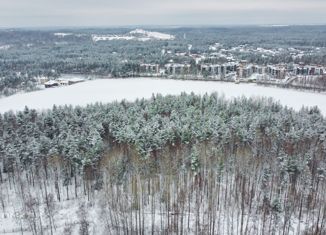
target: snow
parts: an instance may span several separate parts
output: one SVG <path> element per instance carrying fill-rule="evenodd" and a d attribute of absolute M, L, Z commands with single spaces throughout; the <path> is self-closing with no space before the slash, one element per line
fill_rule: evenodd
<path fill-rule="evenodd" d="M 51 80 L 46 82 L 45 81 L 45 85 L 53 85 L 58 84 L 58 82 L 53 80 Z"/>
<path fill-rule="evenodd" d="M 264 53 L 274 55 L 278 53 L 278 51 L 275 51 L 267 49 L 262 48 L 258 47 L 260 48 L 257 48 L 257 51 L 261 53 Z"/>
<path fill-rule="evenodd" d="M 139 35 L 144 35 L 150 38 L 152 38 L 160 40 L 171 40 L 175 38 L 173 35 L 157 32 L 146 31 L 146 30 L 141 29 L 137 29 L 132 31 L 129 33 L 133 35 L 141 34 Z"/>
<path fill-rule="evenodd" d="M 39 110 L 51 108 L 54 105 L 79 105 L 83 106 L 97 102 L 108 102 L 125 100 L 132 101 L 138 98 L 149 98 L 154 94 L 159 93 L 163 95 L 171 94 L 177 95 L 183 92 L 201 94 L 216 92 L 220 94 L 224 94 L 225 98 L 229 98 L 243 96 L 250 97 L 254 96 L 259 97 L 271 97 L 279 101 L 283 104 L 298 110 L 303 106 L 318 106 L 325 116 L 326 112 L 326 94 L 322 93 L 305 92 L 296 90 L 259 86 L 255 84 L 237 84 L 224 82 L 206 81 L 192 81 L 172 80 L 152 78 L 135 78 L 131 79 L 101 79 L 88 81 L 74 85 L 14 95 L 0 99 L 0 112 L 23 110 L 25 106 Z"/>
<path fill-rule="evenodd" d="M 275 25 L 271 25 L 271 27 L 289 27 L 289 25 L 286 25 L 279 24 Z"/>
<path fill-rule="evenodd" d="M 122 40 L 136 40 L 146 42 L 144 41 L 155 40 L 173 40 L 175 37 L 173 35 L 157 32 L 148 31 L 141 29 L 136 29 L 132 31 L 131 30 L 128 34 L 122 35 L 92 35 L 92 39 L 94 42 L 103 41 Z"/>
<path fill-rule="evenodd" d="M 64 37 L 72 35 L 72 33 L 65 33 L 57 32 L 59 33 L 54 33 L 54 36 L 60 37 Z"/>
<path fill-rule="evenodd" d="M 0 45 L 0 50 L 7 50 L 11 48 L 13 46 L 9 45 Z"/>
<path fill-rule="evenodd" d="M 81 82 L 85 81 L 85 78 L 78 77 L 74 77 L 64 76 L 66 77 L 62 77 L 56 80 L 60 81 L 64 81 L 77 82 Z"/>
<path fill-rule="evenodd" d="M 291 25 L 281 24 L 275 24 L 271 25 L 261 25 L 261 27 L 288 27 Z"/>
<path fill-rule="evenodd" d="M 138 38 L 139 41 L 143 41 L 143 42 L 151 40 L 151 38 L 145 37 L 141 38 Z"/>
<path fill-rule="evenodd" d="M 99 41 L 103 41 L 120 40 L 132 40 L 136 38 L 132 36 L 127 36 L 111 35 L 92 35 L 92 40 L 95 42 Z"/>
<path fill-rule="evenodd" d="M 116 222 L 121 225 L 121 218 L 127 218 L 121 215 L 121 203 L 117 201 L 117 208 L 113 207 L 110 203 L 109 195 L 113 198 L 121 197 L 126 209 L 132 208 L 130 203 L 124 197 L 132 197 L 130 185 L 121 190 L 121 186 L 107 184 L 109 179 L 104 180 L 106 186 L 100 191 L 95 191 L 90 194 L 90 201 L 86 201 L 88 196 L 84 195 L 81 178 L 77 177 L 77 198 L 74 197 L 74 189 L 73 185 L 69 185 L 68 189 L 69 200 L 66 196 L 65 190 L 61 191 L 61 202 L 54 197 L 53 212 L 54 234 L 64 234 L 64 228 L 70 225 L 72 233 L 77 235 L 80 226 L 78 216 L 78 211 L 79 205 L 84 204 L 87 211 L 91 234 L 117 234 L 114 230 L 108 231 L 104 228 L 108 225 L 106 219 L 111 220 L 109 223 L 111 229 Z M 44 234 L 50 234 L 49 223 L 48 218 L 45 213 L 46 207 L 44 189 L 39 185 L 42 181 L 37 182 L 35 186 L 29 185 L 26 181 L 21 185 L 18 183 L 9 186 L 8 175 L 4 173 L 5 183 L 0 184 L 0 193 L 4 192 L 2 200 L 6 206 L 4 210 L 0 212 L 0 234 L 33 234 L 30 230 L 25 216 L 27 211 L 24 208 L 24 202 L 20 190 L 22 190 L 31 197 L 36 199 L 40 203 L 33 208 L 37 214 L 41 215 Z M 136 210 L 127 210 L 129 223 L 131 216 L 135 228 L 137 214 L 143 213 L 145 223 L 144 226 L 144 234 L 150 234 L 153 219 L 156 233 L 162 230 L 162 226 L 167 226 L 166 210 L 162 208 L 161 192 L 159 191 L 155 194 L 147 195 L 143 198 L 148 202 L 143 205 L 143 212 Z M 224 202 L 222 195 L 230 181 L 223 180 L 219 183 L 221 189 L 216 193 L 216 197 L 221 199 L 221 203 L 214 206 L 217 211 L 216 222 L 216 234 L 239 234 L 239 216 L 241 212 L 240 208 L 230 206 L 224 207 Z M 203 201 L 197 203 L 195 197 L 188 199 L 190 211 L 182 215 L 185 222 L 189 219 L 190 231 L 184 225 L 185 234 L 195 234 L 196 212 L 197 206 L 200 220 L 205 224 L 204 219 L 207 218 L 205 213 L 213 208 L 209 204 L 206 197 L 203 197 Z M 299 212 L 295 212 L 292 216 L 290 221 L 291 225 L 290 234 L 301 234 L 305 228 L 308 228 L 313 225 L 315 219 L 306 222 L 306 215 L 302 216 L 301 220 L 298 219 Z M 262 232 L 263 216 L 257 215 L 252 212 L 244 215 L 244 221 L 248 222 L 249 234 L 257 234 L 257 230 Z M 56 195 L 56 191 L 53 180 L 51 178 L 47 184 L 47 189 L 48 195 Z M 116 214 L 117 221 L 112 221 L 109 215 L 112 212 Z M 230 194 L 227 202 L 235 202 L 235 196 Z M 176 193 L 171 186 L 163 188 L 170 190 L 171 194 Z M 253 205 L 253 211 L 260 205 L 255 203 Z M 283 215 L 278 224 L 284 224 Z M 21 220 L 22 224 L 15 218 L 25 218 Z M 235 176 L 225 176 L 230 180 Z M 191 181 L 189 181 L 187 187 L 191 188 Z M 174 213 L 175 211 L 172 207 L 169 213 Z M 301 223 L 301 229 L 299 230 L 298 224 Z M 64 183 L 60 179 L 60 184 Z M 20 231 L 23 227 L 23 233 Z"/>

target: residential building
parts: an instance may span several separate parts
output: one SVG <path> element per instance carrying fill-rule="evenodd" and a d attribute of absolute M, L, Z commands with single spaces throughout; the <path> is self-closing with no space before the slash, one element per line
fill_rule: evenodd
<path fill-rule="evenodd" d="M 157 74 L 161 71 L 160 70 L 159 64 L 140 64 L 140 73 L 153 73 Z"/>
<path fill-rule="evenodd" d="M 190 72 L 190 64 L 182 64 L 170 63 L 165 65 L 165 70 L 167 75 L 178 75 L 189 74 Z"/>

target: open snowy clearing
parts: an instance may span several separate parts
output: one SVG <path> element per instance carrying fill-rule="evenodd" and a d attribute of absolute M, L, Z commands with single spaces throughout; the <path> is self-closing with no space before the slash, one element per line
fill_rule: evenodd
<path fill-rule="evenodd" d="M 258 86 L 254 84 L 239 84 L 208 81 L 189 81 L 171 80 L 152 78 L 131 78 L 129 79 L 101 79 L 89 81 L 69 86 L 57 88 L 52 88 L 34 92 L 15 95 L 0 99 L 0 112 L 5 112 L 11 110 L 15 111 L 22 110 L 26 106 L 40 110 L 50 108 L 54 105 L 85 105 L 97 102 L 108 102 L 125 100 L 132 101 L 138 98 L 149 98 L 154 94 L 159 93 L 163 95 L 171 94 L 177 95 L 183 92 L 201 94 L 216 92 L 223 95 L 228 98 L 243 96 L 250 97 L 255 96 L 264 97 L 271 97 L 279 101 L 283 104 L 298 110 L 303 106 L 311 107 L 317 105 L 325 116 L 326 112 L 326 94 L 320 93 L 306 92 L 279 88 Z"/>
<path fill-rule="evenodd" d="M 147 31 L 142 29 L 136 29 L 132 31 L 131 30 L 128 34 L 120 35 L 92 35 L 92 40 L 95 42 L 101 41 L 124 40 L 136 40 L 140 41 L 157 40 L 174 40 L 175 36 L 168 34 L 164 33 Z"/>

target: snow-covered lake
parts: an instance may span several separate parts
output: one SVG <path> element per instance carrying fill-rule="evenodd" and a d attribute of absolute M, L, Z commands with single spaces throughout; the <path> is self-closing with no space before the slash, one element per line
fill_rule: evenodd
<path fill-rule="evenodd" d="M 152 78 L 135 78 L 133 79 L 101 79 L 89 81 L 65 87 L 47 89 L 29 93 L 19 94 L 0 99 L 0 112 L 23 110 L 25 106 L 39 110 L 42 109 L 52 108 L 53 104 L 60 105 L 68 104 L 75 105 L 84 105 L 96 102 L 110 102 L 124 99 L 132 101 L 138 98 L 149 98 L 154 94 L 159 93 L 163 95 L 172 94 L 178 95 L 182 92 L 201 94 L 216 92 L 220 94 L 224 94 L 226 98 L 238 97 L 243 95 L 247 97 L 258 96 L 272 97 L 276 100 L 278 100 L 283 104 L 298 110 L 303 106 L 318 106 L 322 111 L 325 116 L 326 112 L 326 94 L 320 93 L 306 92 L 279 88 L 258 86 L 254 84 L 239 84 L 208 81 L 189 81 L 171 80 Z"/>

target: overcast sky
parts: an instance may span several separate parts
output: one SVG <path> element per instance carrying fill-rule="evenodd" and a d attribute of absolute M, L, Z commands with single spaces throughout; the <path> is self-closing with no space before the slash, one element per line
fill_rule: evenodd
<path fill-rule="evenodd" d="M 132 25 L 228 25 L 257 24 L 261 25 L 268 24 L 326 24 L 326 0 L 113 0 L 0 0 L 0 27 L 36 27 L 59 26 L 109 26 Z"/>

